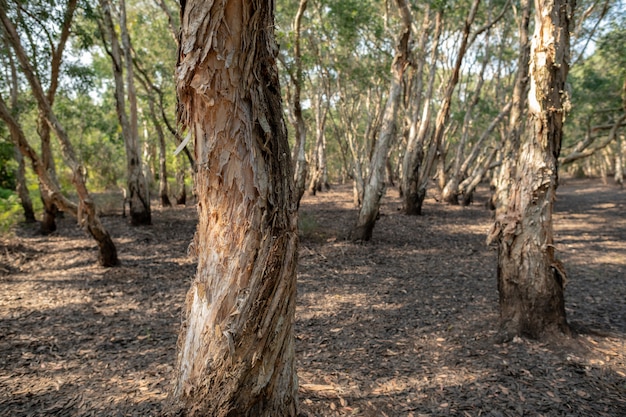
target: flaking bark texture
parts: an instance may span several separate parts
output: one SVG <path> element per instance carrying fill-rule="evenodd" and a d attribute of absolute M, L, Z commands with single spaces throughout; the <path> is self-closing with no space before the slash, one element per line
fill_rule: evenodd
<path fill-rule="evenodd" d="M 563 115 L 569 101 L 564 91 L 568 69 L 569 47 L 569 27 L 573 5 L 573 1 L 553 0 L 536 4 L 535 31 L 531 49 L 529 106 L 525 132 L 522 138 L 517 167 L 508 197 L 507 209 L 496 221 L 496 231 L 498 235 L 498 287 L 500 299 L 501 327 L 500 338 L 506 340 L 518 335 L 539 338 L 569 333 L 565 315 L 563 290 L 566 283 L 566 276 L 562 264 L 556 259 L 553 239 L 552 216 L 558 178 L 558 158 L 561 146 Z"/>
<path fill-rule="evenodd" d="M 298 383 L 295 370 L 293 326 L 295 311 L 297 248 L 297 216 L 290 154 L 284 121 L 275 58 L 277 51 L 273 33 L 273 2 L 265 0 L 220 0 L 213 2 L 187 1 L 181 12 L 182 31 L 177 76 L 180 122 L 193 133 L 197 165 L 196 186 L 198 201 L 199 224 L 190 251 L 198 256 L 197 274 L 187 295 L 185 316 L 178 342 L 177 377 L 172 397 L 171 413 L 189 416 L 295 416 Z"/>

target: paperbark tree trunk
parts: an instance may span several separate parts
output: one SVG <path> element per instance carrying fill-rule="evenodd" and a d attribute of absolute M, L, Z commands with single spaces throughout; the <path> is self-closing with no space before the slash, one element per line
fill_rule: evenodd
<path fill-rule="evenodd" d="M 172 396 L 172 414 L 188 416 L 243 416 L 256 417 L 295 416 L 298 385 L 294 360 L 294 326 L 297 252 L 297 212 L 290 153 L 284 120 L 275 58 L 278 48 L 274 40 L 274 5 L 272 0 L 226 0 L 218 2 L 188 0 L 182 10 L 182 34 L 176 78 L 180 109 L 179 119 L 195 138 L 199 224 L 190 251 L 198 256 L 197 274 L 187 295 L 185 314 L 178 345 L 177 378 Z"/>
<path fill-rule="evenodd" d="M 484 76 L 489 58 L 489 50 L 490 32 L 488 29 L 485 41 L 485 49 L 483 61 L 474 93 L 466 109 L 462 129 L 461 137 L 456 147 L 455 156 L 449 176 L 443 188 L 441 197 L 442 201 L 452 205 L 458 205 L 459 186 L 466 172 L 462 170 L 464 156 L 465 146 L 468 141 L 473 117 L 473 112 L 479 101 L 484 81 Z"/>
<path fill-rule="evenodd" d="M 143 173 L 139 140 L 136 96 L 134 86 L 134 81 L 132 59 L 130 55 L 130 42 L 126 28 L 125 9 L 125 3 L 121 1 L 120 26 L 122 33 L 123 51 L 116 32 L 112 16 L 111 4 L 109 0 L 100 0 L 104 20 L 102 29 L 108 39 L 105 43 L 110 44 L 109 54 L 111 58 L 115 87 L 116 109 L 124 138 L 127 162 L 127 183 L 131 225 L 151 225 L 151 216 L 149 196 L 145 177 Z M 126 86 L 124 80 L 123 67 L 126 66 Z M 126 98 L 128 97 L 129 115 L 126 111 Z"/>
<path fill-rule="evenodd" d="M 411 25 L 412 19 L 410 11 L 405 0 L 395 0 L 401 15 L 402 21 L 401 31 L 398 37 L 395 55 L 392 65 L 392 78 L 387 101 L 385 107 L 380 133 L 373 152 L 370 162 L 369 176 L 364 187 L 363 200 L 359 212 L 356 224 L 353 229 L 351 236 L 353 240 L 367 241 L 371 239 L 375 223 L 379 213 L 380 201 L 384 193 L 385 185 L 385 171 L 390 145 L 396 130 L 396 115 L 402 91 L 402 79 L 409 60 L 409 40 L 411 32 Z"/>
<path fill-rule="evenodd" d="M 28 191 L 25 173 L 25 164 L 23 156 L 18 146 L 15 144 L 15 158 L 18 165 L 16 172 L 16 191 L 19 197 L 24 213 L 26 223 L 35 223 L 36 220 L 31 199 Z M 8 58 L 11 76 L 10 85 L 10 96 L 11 110 L 13 114 L 17 113 L 18 104 L 19 83 L 17 69 L 12 54 L 8 53 Z M 11 46 L 5 38 L 4 42 L 8 50 Z M 12 138 L 13 142 L 17 143 L 16 138 Z M 18 120 L 16 115 L 14 120 Z"/>
<path fill-rule="evenodd" d="M 531 44 L 530 77 L 530 89 L 528 97 L 528 113 L 525 132 L 522 137 L 518 159 L 512 167 L 510 188 L 505 209 L 496 219 L 492 237 L 496 237 L 498 249 L 498 283 L 501 325 L 499 336 L 504 341 L 517 336 L 540 338 L 569 333 L 565 312 L 563 291 L 566 283 L 566 276 L 562 263 L 556 258 L 553 237 L 552 215 L 558 179 L 558 158 L 561 146 L 563 118 L 569 102 L 565 89 L 570 53 L 570 23 L 575 2 L 567 0 L 549 0 L 541 2 L 536 1 L 535 20 L 535 33 Z"/>
<path fill-rule="evenodd" d="M 149 99 L 149 105 L 150 115 L 158 137 L 159 152 L 158 156 L 159 160 L 159 196 L 161 204 L 161 207 L 171 207 L 172 205 L 168 195 L 167 169 L 165 137 L 164 132 L 156 114 L 153 101 Z"/>
<path fill-rule="evenodd" d="M 65 130 L 56 117 L 32 66 L 28 60 L 15 27 L 9 19 L 3 9 L 0 9 L 0 19 L 9 40 L 16 54 L 40 111 L 44 116 L 47 123 L 58 139 L 61 150 L 66 163 L 72 172 L 72 181 L 75 187 L 79 200 L 79 205 L 73 212 L 80 223 L 96 241 L 99 247 L 99 263 L 103 266 L 115 266 L 119 264 L 116 248 L 109 234 L 100 221 L 95 203 L 89 194 L 86 186 L 82 167 L 77 161 L 74 150 Z M 40 179 L 54 198 L 61 202 L 65 201 L 62 197 L 55 182 L 51 180 L 48 171 L 42 169 L 43 165 L 29 146 L 18 123 L 14 121 L 4 101 L 0 100 L 2 104 L 1 108 L 2 118 L 10 127 L 15 136 L 19 139 L 18 144 L 22 153 L 27 155 L 34 164 L 34 169 L 38 174 Z"/>
<path fill-rule="evenodd" d="M 294 150 L 294 178 L 296 189 L 296 197 L 299 204 L 306 188 L 306 181 L 308 170 L 308 162 L 306 158 L 306 141 L 307 133 L 302 111 L 301 98 L 301 93 L 303 81 L 302 72 L 302 66 L 300 42 L 301 24 L 302 18 L 308 4 L 308 0 L 300 0 L 299 7 L 294 20 L 294 30 L 295 34 L 294 45 L 294 49 L 295 71 L 293 79 L 294 88 L 293 103 L 293 125 L 295 129 L 295 134 L 296 140 Z"/>
<path fill-rule="evenodd" d="M 23 209 L 26 223 L 35 223 L 36 220 L 31 200 L 28 191 L 25 175 L 25 164 L 23 156 L 16 144 L 15 151 L 15 157 L 18 163 L 18 167 L 16 175 L 16 191 L 20 199 L 21 205 Z"/>
<path fill-rule="evenodd" d="M 326 152 L 326 142 L 325 129 L 328 111 L 328 102 L 324 100 L 322 92 L 317 92 L 315 96 L 316 141 L 313 153 L 313 161 L 310 181 L 308 189 L 310 195 L 314 195 L 325 187 L 329 187 L 327 179 Z"/>
<path fill-rule="evenodd" d="M 403 182 L 404 212 L 408 215 L 421 215 L 422 204 L 425 196 L 429 173 L 425 171 L 424 156 L 431 152 L 425 152 L 425 140 L 428 135 L 432 110 L 432 103 L 439 45 L 442 28 L 442 11 L 438 9 L 435 20 L 435 33 L 433 37 L 427 90 L 423 105 L 421 120 L 418 113 L 413 113 L 412 118 L 406 152 L 403 161 Z"/>
<path fill-rule="evenodd" d="M 515 170 L 515 162 L 518 157 L 521 133 L 524 127 L 521 118 L 526 108 L 526 102 L 529 79 L 530 48 L 529 27 L 532 9 L 530 0 L 521 0 L 520 3 L 519 46 L 518 67 L 512 97 L 512 104 L 507 135 L 502 151 L 502 164 L 495 176 L 495 192 L 491 199 L 490 205 L 495 208 L 497 218 L 503 216 L 508 202 L 508 194 Z"/>

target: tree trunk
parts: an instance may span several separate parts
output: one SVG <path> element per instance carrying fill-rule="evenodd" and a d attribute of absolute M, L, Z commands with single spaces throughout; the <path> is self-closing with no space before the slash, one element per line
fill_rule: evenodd
<path fill-rule="evenodd" d="M 328 187 L 326 169 L 326 145 L 325 128 L 328 111 L 328 103 L 323 104 L 323 96 L 320 91 L 316 94 L 315 107 L 316 129 L 316 142 L 314 150 L 314 155 L 313 168 L 311 172 L 311 177 L 308 189 L 310 195 L 315 195 L 317 191 L 322 191 L 324 186 Z"/>
<path fill-rule="evenodd" d="M 294 155 L 295 162 L 294 171 L 294 177 L 298 206 L 306 188 L 306 182 L 308 170 L 308 162 L 306 158 L 306 128 L 302 112 L 301 97 L 301 93 L 303 81 L 302 72 L 302 65 L 300 45 L 301 19 L 307 7 L 308 0 L 300 0 L 299 7 L 294 20 L 294 33 L 295 31 L 294 48 L 295 72 L 293 82 L 294 86 L 293 107 L 293 123 L 295 130 L 296 142 L 295 140 Z"/>
<path fill-rule="evenodd" d="M 515 162 L 518 157 L 520 142 L 520 137 L 524 126 L 521 119 L 526 107 L 526 98 L 529 80 L 530 45 L 529 32 L 529 27 L 531 15 L 531 5 L 529 0 L 520 0 L 521 17 L 519 27 L 519 44 L 518 68 L 512 96 L 512 104 L 508 132 L 502 151 L 502 165 L 496 178 L 496 191 L 493 199 L 496 211 L 496 218 L 504 214 L 508 201 L 508 192 L 512 184 L 515 170 Z"/>
<path fill-rule="evenodd" d="M 429 173 L 424 172 L 425 167 L 423 163 L 425 154 L 424 149 L 424 143 L 428 134 L 432 109 L 432 102 L 434 91 L 434 84 L 437 65 L 438 47 L 442 29 L 442 11 L 438 9 L 435 20 L 435 33 L 433 38 L 427 91 L 423 106 L 421 120 L 418 112 L 413 112 L 406 152 L 403 161 L 403 184 L 404 212 L 408 215 L 421 215 L 421 209 L 425 196 Z"/>
<path fill-rule="evenodd" d="M 441 200 L 452 205 L 458 205 L 459 185 L 466 173 L 462 169 L 465 146 L 469 138 L 471 126 L 471 122 L 473 118 L 473 112 L 479 101 L 484 81 L 484 76 L 490 54 L 489 49 L 490 31 L 487 31 L 485 42 L 485 51 L 483 61 L 480 72 L 478 76 L 478 82 L 472 97 L 466 109 L 462 129 L 461 137 L 457 145 L 454 160 L 450 174 L 445 184 L 442 189 L 442 193 Z"/>
<path fill-rule="evenodd" d="M 84 226 L 97 243 L 99 247 L 99 264 L 106 267 L 119 265 L 116 248 L 111 238 L 100 222 L 94 202 L 88 195 L 80 174 L 76 172 L 76 167 L 72 166 L 74 181 L 80 202 L 78 206 L 69 200 L 63 195 L 56 182 L 51 177 L 45 166 L 34 150 L 29 145 L 21 128 L 12 116 L 1 96 L 0 97 L 0 119 L 4 120 L 11 132 L 11 137 L 22 154 L 31 160 L 32 166 L 39 179 L 46 194 L 50 196 L 50 201 L 60 208 L 76 217 L 80 225 Z"/>
<path fill-rule="evenodd" d="M 191 0 L 182 9 L 182 33 L 177 73 L 180 120 L 195 138 L 199 224 L 191 249 L 198 255 L 197 273 L 186 299 L 186 312 L 178 343 L 177 379 L 172 396 L 172 413 L 186 416 L 248 416 L 253 417 L 295 416 L 298 384 L 295 368 L 293 327 L 295 311 L 297 248 L 297 214 L 290 153 L 283 117 L 275 55 L 278 48 L 274 40 L 273 2 L 260 0 L 230 0 L 222 2 Z"/>
<path fill-rule="evenodd" d="M 46 121 L 59 140 L 60 147 L 65 160 L 72 173 L 72 181 L 75 187 L 79 200 L 78 210 L 74 210 L 80 225 L 84 227 L 97 242 L 100 250 L 99 263 L 103 266 L 114 266 L 118 264 L 117 252 L 113 242 L 108 233 L 101 223 L 95 205 L 86 187 L 83 172 L 83 167 L 78 164 L 73 147 L 63 127 L 56 117 L 31 64 L 28 60 L 15 27 L 5 14 L 4 10 L 0 8 L 0 18 L 6 34 L 15 51 L 25 76 L 31 88 L 34 97 Z M 12 117 L 3 100 L 1 102 L 2 117 L 12 130 L 19 140 L 18 144 L 23 154 L 28 154 L 40 179 L 58 202 L 64 202 L 57 185 L 52 180 L 40 161 L 29 146 L 19 125 Z"/>
<path fill-rule="evenodd" d="M 178 171 L 176 173 L 176 180 L 178 191 L 176 195 L 176 201 L 177 205 L 186 205 L 187 195 L 186 191 L 185 178 L 186 174 L 185 173 L 185 169 L 184 162 L 181 161 Z"/>
<path fill-rule="evenodd" d="M 99 0 L 103 12 L 104 22 L 104 28 L 111 48 L 108 52 L 111 57 L 115 86 L 116 109 L 124 138 L 127 161 L 127 185 L 129 194 L 130 216 L 131 225 L 151 225 L 151 217 L 149 196 L 145 177 L 143 173 L 140 153 L 138 127 L 137 106 L 133 79 L 132 62 L 130 55 L 130 41 L 127 34 L 125 18 L 125 3 L 121 3 L 121 13 L 120 26 L 122 30 L 122 40 L 124 47 L 127 74 L 128 100 L 130 111 L 130 118 L 126 112 L 126 103 L 125 84 L 123 74 L 124 61 L 122 57 L 122 52 L 112 18 L 111 5 L 109 0 Z"/>
<path fill-rule="evenodd" d="M 498 253 L 498 284 L 501 322 L 500 335 L 501 340 L 509 340 L 515 336 L 527 336 L 533 338 L 540 338 L 569 333 L 565 313 L 563 292 L 566 281 L 563 265 L 556 259 L 553 238 L 552 216 L 558 177 L 558 157 L 560 153 L 564 112 L 569 104 L 567 96 L 564 92 L 568 70 L 569 48 L 569 27 L 573 5 L 571 0 L 550 0 L 539 4 L 535 14 L 535 34 L 531 45 L 529 108 L 518 160 L 504 213 L 496 219 L 494 235 L 497 239 Z"/>
<path fill-rule="evenodd" d="M 26 223 L 35 223 L 36 221 L 31 199 L 30 199 L 25 176 L 25 164 L 23 156 L 16 144 L 15 149 L 15 156 L 18 166 L 16 177 L 16 191 L 19 197 L 24 213 Z"/>
<path fill-rule="evenodd" d="M 149 102 L 150 115 L 157 134 L 159 147 L 159 196 L 161 204 L 161 207 L 171 207 L 172 205 L 169 198 L 168 193 L 167 170 L 165 137 L 164 132 L 155 112 L 154 103 L 152 100 L 148 100 Z"/>
<path fill-rule="evenodd" d="M 25 164 L 23 156 L 18 146 L 15 145 L 14 153 L 18 166 L 16 174 L 16 191 L 19 197 L 24 213 L 26 223 L 35 223 L 36 221 L 31 199 L 28 191 L 25 174 Z M 17 112 L 18 104 L 19 83 L 16 64 L 11 53 L 7 53 L 11 75 L 10 88 L 11 98 L 10 96 L 11 109 L 15 115 Z M 7 50 L 11 47 L 6 39 L 4 40 Z M 13 138 L 13 143 L 17 143 L 16 138 Z"/>
<path fill-rule="evenodd" d="M 41 161 L 51 180 L 58 184 L 50 140 L 50 129 L 42 114 L 40 114 L 38 120 L 38 131 L 41 141 Z M 49 235 L 57 230 L 56 220 L 59 210 L 52 200 L 45 187 L 40 183 L 39 188 L 44 211 L 40 225 L 39 232 L 44 235 Z"/>
<path fill-rule="evenodd" d="M 464 23 L 461 42 L 451 75 L 447 82 L 441 105 L 437 114 L 434 127 L 431 138 L 431 152 L 434 148 L 438 156 L 439 187 L 442 191 L 445 186 L 445 158 L 446 150 L 443 143 L 444 134 L 448 124 L 453 93 L 459 81 L 461 66 L 469 45 L 469 39 L 471 28 L 476 16 L 478 9 L 481 0 L 473 0 L 469 14 Z M 434 161 L 432 151 L 425 163 L 423 187 L 427 186 L 427 180 Z M 426 192 L 425 188 L 422 193 L 424 196 Z"/>
<path fill-rule="evenodd" d="M 375 223 L 379 213 L 380 201 L 384 193 L 385 185 L 385 171 L 390 145 L 396 130 L 396 115 L 402 91 L 402 79 L 409 60 L 409 42 L 412 18 L 406 0 L 396 0 L 397 6 L 400 12 L 402 20 L 402 27 L 398 37 L 395 56 L 392 65 L 392 79 L 382 121 L 380 133 L 373 152 L 370 162 L 369 176 L 364 188 L 363 199 L 356 223 L 351 234 L 352 239 L 358 241 L 367 241 L 371 239 Z"/>

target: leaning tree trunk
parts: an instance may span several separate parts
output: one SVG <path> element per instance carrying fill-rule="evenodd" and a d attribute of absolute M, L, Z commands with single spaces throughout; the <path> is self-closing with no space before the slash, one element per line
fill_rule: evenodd
<path fill-rule="evenodd" d="M 71 142 L 65 130 L 56 117 L 31 64 L 21 44 L 20 38 L 14 25 L 8 18 L 4 10 L 0 8 L 0 19 L 8 38 L 16 53 L 24 74 L 27 79 L 34 97 L 50 128 L 58 138 L 60 147 L 66 163 L 72 172 L 72 181 L 75 187 L 79 200 L 79 207 L 75 211 L 79 224 L 85 228 L 98 244 L 99 248 L 99 263 L 103 266 L 114 266 L 119 264 L 116 248 L 109 234 L 100 221 L 95 204 L 87 189 L 83 172 L 83 168 L 78 162 Z M 26 140 L 18 124 L 13 119 L 4 102 L 2 100 L 2 117 L 20 140 L 18 144 L 23 154 L 25 154 Z M 33 157 L 33 152 L 28 152 L 35 170 L 39 175 L 39 179 L 44 183 L 51 195 L 60 194 L 55 188 L 56 184 L 49 180 L 49 176 L 45 169 L 40 169 L 41 162 Z M 56 196 L 60 202 L 62 197 Z"/>
<path fill-rule="evenodd" d="M 247 416 L 254 417 L 295 416 L 298 385 L 294 360 L 294 326 L 297 252 L 297 213 L 290 154 L 283 114 L 275 57 L 277 46 L 274 40 L 273 2 L 265 0 L 230 0 L 219 2 L 189 0 L 182 9 L 182 32 L 177 76 L 181 123 L 193 134 L 198 171 L 196 177 L 199 223 L 191 250 L 198 256 L 197 274 L 187 295 L 185 317 L 178 342 L 177 378 L 172 398 L 173 414 L 190 416 Z"/>
<path fill-rule="evenodd" d="M 14 155 L 18 166 L 16 172 L 16 191 L 19 197 L 24 213 L 26 223 L 35 223 L 36 220 L 31 199 L 28 191 L 25 173 L 25 164 L 23 156 L 18 146 L 15 145 Z M 18 103 L 19 84 L 17 70 L 12 54 L 8 54 L 11 77 L 10 89 L 11 97 L 10 101 L 13 114 L 17 113 L 19 102 Z M 9 48 L 10 46 L 6 38 L 4 44 Z M 17 143 L 16 138 L 13 138 L 13 142 Z"/>
<path fill-rule="evenodd" d="M 403 87 L 402 80 L 409 58 L 409 42 L 412 18 L 406 0 L 396 0 L 402 19 L 402 27 L 398 38 L 394 60 L 392 64 L 392 79 L 389 94 L 385 108 L 379 137 L 376 143 L 371 159 L 368 179 L 364 187 L 363 199 L 356 222 L 351 235 L 352 239 L 358 241 L 367 241 L 371 239 L 375 223 L 379 213 L 380 201 L 384 193 L 385 183 L 385 170 L 390 146 L 396 127 L 396 115 Z"/>
<path fill-rule="evenodd" d="M 515 336 L 541 338 L 569 332 L 565 314 L 563 289 L 566 283 L 566 277 L 562 264 L 555 256 L 552 216 L 558 177 L 558 161 L 561 145 L 564 114 L 569 104 L 565 89 L 570 51 L 569 30 L 573 1 L 563 0 L 550 0 L 539 4 L 535 14 L 535 32 L 531 46 L 529 106 L 525 132 L 522 137 L 519 157 L 509 193 L 505 212 L 497 218 L 494 231 L 498 246 L 498 283 L 501 323 L 500 334 L 501 340 L 508 340 Z"/>
<path fill-rule="evenodd" d="M 485 49 L 483 61 L 476 86 L 472 97 L 465 110 L 465 115 L 463 123 L 461 137 L 456 147 L 455 156 L 450 173 L 442 189 L 441 200 L 452 205 L 458 205 L 459 185 L 467 171 L 462 171 L 465 147 L 468 141 L 472 124 L 473 116 L 473 112 L 479 102 L 482 89 L 484 82 L 484 76 L 488 62 L 490 38 L 490 32 L 488 29 L 485 41 Z M 443 175 L 439 178 L 444 179 Z"/>

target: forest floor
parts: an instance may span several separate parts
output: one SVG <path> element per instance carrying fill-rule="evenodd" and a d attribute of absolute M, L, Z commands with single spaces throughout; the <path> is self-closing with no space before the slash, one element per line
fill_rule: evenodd
<path fill-rule="evenodd" d="M 355 244 L 344 239 L 355 218 L 350 186 L 338 186 L 302 201 L 296 342 L 300 409 L 305 416 L 626 416 L 626 191 L 591 179 L 566 179 L 559 189 L 555 225 L 556 249 L 567 269 L 566 312 L 577 337 L 560 343 L 544 343 L 517 338 L 507 344 L 495 344 L 498 317 L 495 249 L 484 244 L 492 216 L 484 207 L 487 196 L 483 188 L 470 207 L 450 207 L 427 198 L 423 216 L 409 218 L 401 213 L 397 191 L 389 189 L 371 243 Z M 153 226 L 131 228 L 117 210 L 102 218 L 118 246 L 122 267 L 107 269 L 96 266 L 96 246 L 69 218 L 59 221 L 59 231 L 47 238 L 37 235 L 33 226 L 19 226 L 13 236 L 0 239 L 0 416 L 158 416 L 171 385 L 177 335 L 185 294 L 196 267 L 185 254 L 196 224 L 193 206 L 153 210 Z"/>

